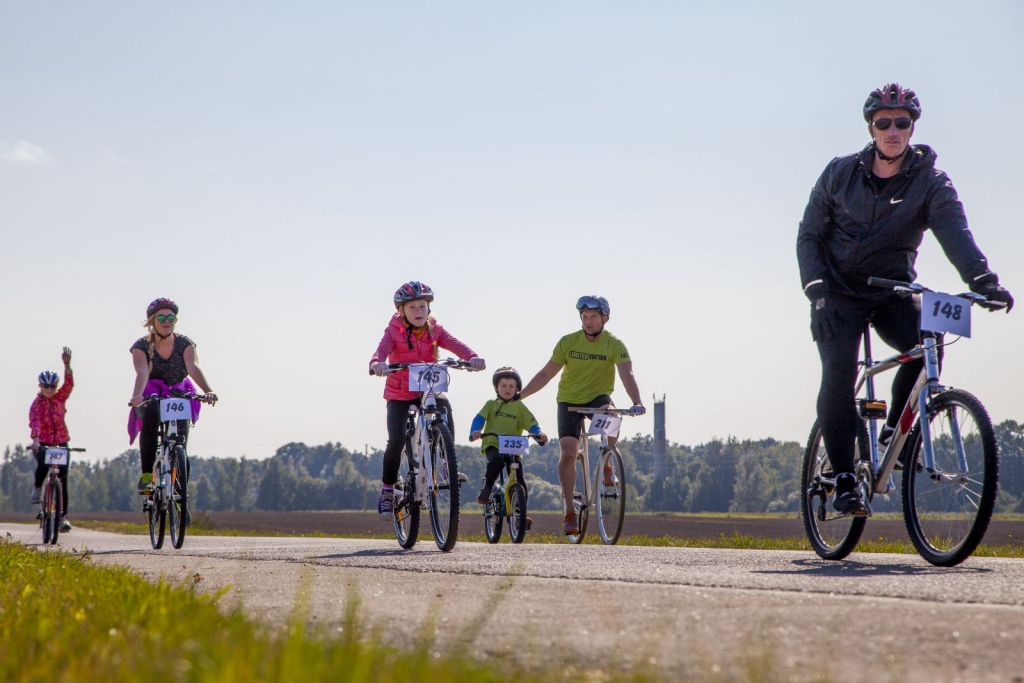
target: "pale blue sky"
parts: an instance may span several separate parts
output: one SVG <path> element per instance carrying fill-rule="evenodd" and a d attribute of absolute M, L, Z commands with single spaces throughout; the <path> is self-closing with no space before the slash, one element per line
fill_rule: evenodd
<path fill-rule="evenodd" d="M 124 427 L 133 374 L 128 347 L 140 334 L 146 303 L 161 295 L 181 304 L 180 331 L 198 342 L 201 365 L 224 401 L 200 420 L 191 443 L 194 454 L 263 457 L 288 441 L 384 446 L 383 381 L 366 376 L 366 363 L 392 313 L 391 292 L 406 279 L 423 279 L 435 289 L 437 319 L 495 366 L 512 363 L 528 378 L 544 364 L 559 336 L 578 328 L 573 303 L 581 293 L 601 292 L 614 307 L 609 329 L 628 343 L 643 396 L 668 394 L 668 438 L 688 445 L 727 435 L 804 440 L 811 425 L 819 371 L 795 264 L 795 232 L 811 186 L 830 158 L 858 150 L 869 139 L 859 110 L 869 90 L 895 79 L 917 90 L 925 110 L 913 141 L 933 145 L 961 195 L 978 242 L 1009 289 L 1024 298 L 1019 188 L 1024 102 L 1024 10 L 1016 2 L 863 4 L 803 3 L 302 3 L 46 4 L 0 1 L 0 231 L 3 237 L 0 301 L 6 332 L 0 340 L 0 445 L 28 442 L 27 413 L 39 371 L 58 368 L 61 345 L 73 347 L 78 387 L 68 407 L 72 438 L 94 457 L 111 457 L 128 447 Z M 1007 316 L 976 314 L 975 337 L 949 350 L 946 380 L 978 393 L 996 420 L 1024 418 L 1019 397 L 1024 311 Z M 452 392 L 461 443 L 475 411 L 492 395 L 488 374 L 455 376 Z M 964 289 L 929 234 L 919 260 L 920 281 L 951 292 Z M 555 432 L 554 383 L 528 403 L 548 432 Z M 651 432 L 652 417 L 628 422 L 627 432 Z"/>

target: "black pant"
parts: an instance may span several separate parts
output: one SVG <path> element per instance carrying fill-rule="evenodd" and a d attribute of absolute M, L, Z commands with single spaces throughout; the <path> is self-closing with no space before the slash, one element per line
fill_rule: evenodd
<path fill-rule="evenodd" d="M 819 340 L 817 344 L 822 364 L 822 380 L 817 402 L 817 414 L 826 449 L 836 474 L 854 471 L 856 434 L 860 423 L 855 401 L 855 388 L 861 342 L 866 322 L 871 317 L 876 332 L 885 343 L 900 352 L 907 351 L 921 342 L 919 301 L 914 298 L 893 297 L 880 303 L 832 294 L 830 303 L 837 306 L 839 317 L 834 338 L 824 342 Z M 896 372 L 892 387 L 892 400 L 887 418 L 887 425 L 895 426 L 923 366 L 923 360 L 919 359 L 903 365 Z M 872 352 L 876 358 L 885 355 Z"/>
<path fill-rule="evenodd" d="M 41 444 L 39 449 L 33 452 L 37 462 L 37 466 L 35 472 L 35 487 L 40 489 L 46 478 L 51 466 L 45 463 L 45 456 L 46 448 L 51 447 L 56 447 L 67 448 L 69 443 L 65 443 L 57 445 L 47 444 Z M 67 478 L 69 469 L 69 465 L 58 465 L 58 477 L 61 483 L 62 493 L 62 509 L 65 516 L 68 512 L 68 505 L 69 499 Z"/>
<path fill-rule="evenodd" d="M 409 407 L 419 403 L 419 399 L 413 400 L 388 400 L 387 405 L 387 421 L 388 439 L 384 454 L 383 463 L 382 484 L 392 486 L 397 482 L 406 435 Z M 436 400 L 437 406 L 443 410 L 445 415 L 449 432 L 454 435 L 454 424 L 451 404 L 447 399 L 439 396 Z"/>
<path fill-rule="evenodd" d="M 526 489 L 525 475 L 523 467 L 523 461 L 521 456 L 504 455 L 500 454 L 497 447 L 491 446 L 486 449 L 487 466 L 486 469 L 484 486 L 489 489 L 493 487 L 504 466 L 511 463 L 513 458 L 519 463 L 518 482 Z"/>
<path fill-rule="evenodd" d="M 153 401 L 145 406 L 142 413 L 142 426 L 139 437 L 139 445 L 141 460 L 141 467 L 142 473 L 153 472 L 158 444 L 158 434 L 160 422 L 159 401 Z M 177 420 L 177 433 L 182 436 L 187 449 L 187 438 L 191 424 L 191 420 Z"/>

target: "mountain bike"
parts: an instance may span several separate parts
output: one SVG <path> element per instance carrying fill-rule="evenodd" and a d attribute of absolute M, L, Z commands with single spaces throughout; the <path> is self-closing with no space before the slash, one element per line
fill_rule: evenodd
<path fill-rule="evenodd" d="M 609 444 L 609 436 L 617 436 L 622 416 L 631 414 L 630 409 L 570 407 L 569 411 L 587 415 L 591 421 L 589 431 L 581 434 L 575 465 L 576 473 L 573 497 L 573 502 L 579 526 L 579 533 L 567 535 L 572 544 L 582 543 L 586 533 L 590 508 L 595 508 L 599 534 L 604 544 L 615 544 L 620 536 L 625 513 L 626 497 L 626 482 L 622 458 L 616 446 Z M 592 487 L 590 481 L 588 446 L 590 436 L 599 436 L 601 443 Z"/>
<path fill-rule="evenodd" d="M 205 396 L 188 394 L 180 397 L 164 398 L 152 396 L 140 403 L 139 408 L 153 402 L 159 402 L 160 418 L 158 437 L 157 455 L 151 488 L 143 502 L 143 511 L 148 517 L 150 538 L 153 549 L 162 549 L 168 517 L 173 549 L 180 549 L 184 542 L 189 514 L 188 487 L 189 464 L 185 444 L 185 435 L 177 433 L 178 420 L 193 420 L 191 400 L 208 402 Z"/>
<path fill-rule="evenodd" d="M 448 389 L 450 369 L 473 371 L 469 362 L 450 358 L 430 363 L 390 363 L 385 375 L 407 369 L 409 373 L 409 390 L 422 392 L 419 404 L 409 405 L 403 461 L 394 490 L 393 528 L 401 548 L 411 549 L 418 539 L 420 512 L 424 507 L 429 511 L 435 542 L 442 551 L 451 551 L 456 544 L 459 522 L 460 487 L 464 479 L 458 472 L 454 441 L 443 409 L 437 405 L 436 398 Z"/>
<path fill-rule="evenodd" d="M 504 466 L 500 472 L 483 512 L 485 533 L 489 543 L 498 543 L 502 532 L 503 520 L 507 519 L 510 538 L 513 543 L 522 543 L 527 529 L 527 495 L 525 487 L 521 480 L 524 474 L 522 456 L 529 451 L 529 439 L 539 439 L 538 435 L 502 435 L 492 432 L 483 432 L 480 437 L 492 436 L 498 440 L 498 452 L 504 459 Z"/>
<path fill-rule="evenodd" d="M 44 446 L 44 463 L 50 467 L 43 484 L 40 500 L 40 512 L 38 516 L 42 531 L 43 544 L 56 544 L 61 530 L 61 521 L 65 513 L 63 502 L 63 486 L 59 475 L 61 466 L 69 466 L 70 452 L 86 452 L 85 448 L 76 448 Z"/>
<path fill-rule="evenodd" d="M 943 340 L 946 333 L 970 337 L 970 307 L 976 303 L 998 308 L 1001 304 L 974 293 L 951 295 L 935 292 L 919 284 L 869 277 L 868 284 L 892 289 L 904 296 L 922 295 L 922 343 L 909 350 L 878 361 L 872 358 L 870 339 L 871 320 L 866 321 L 863 336 L 863 353 L 856 386 L 859 425 L 856 440 L 856 474 L 867 509 L 866 515 L 838 514 L 830 510 L 835 491 L 835 479 L 817 420 L 812 428 L 803 459 L 801 494 L 801 509 L 806 534 L 816 553 L 824 559 L 841 560 L 854 550 L 871 515 L 872 496 L 894 492 L 893 471 L 901 470 L 902 513 L 911 541 L 922 557 L 935 566 L 955 566 L 969 557 L 985 535 L 997 497 L 998 448 L 990 417 L 981 402 L 969 392 L 940 385 L 939 347 L 950 345 Z M 874 376 L 923 357 L 925 364 L 900 415 L 899 423 L 888 444 L 880 444 L 877 422 L 886 418 L 887 405 L 875 395 Z"/>

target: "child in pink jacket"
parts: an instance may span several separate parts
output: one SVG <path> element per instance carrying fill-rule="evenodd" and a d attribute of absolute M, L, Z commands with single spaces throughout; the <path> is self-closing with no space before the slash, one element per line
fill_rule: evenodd
<path fill-rule="evenodd" d="M 36 505 L 40 502 L 41 486 L 49 470 L 44 458 L 47 447 L 68 447 L 69 435 L 65 421 L 66 403 L 74 386 L 73 374 L 70 366 L 71 350 L 64 346 L 62 356 L 64 367 L 64 384 L 58 389 L 59 378 L 56 372 L 46 371 L 39 374 L 38 381 L 40 390 L 30 406 L 29 417 L 30 434 L 32 441 L 32 450 L 37 462 L 31 502 Z M 68 465 L 58 465 L 62 488 L 63 516 L 61 522 L 61 531 L 66 532 L 71 530 L 71 525 L 66 519 L 68 508 L 68 486 L 67 481 Z"/>
<path fill-rule="evenodd" d="M 412 281 L 403 285 L 396 291 L 393 299 L 396 310 L 370 362 L 370 371 L 381 377 L 388 368 L 388 363 L 432 362 L 439 359 L 438 349 L 443 348 L 470 362 L 474 370 L 483 370 L 486 366 L 485 361 L 466 345 L 445 330 L 430 314 L 430 304 L 435 296 L 430 287 L 423 283 Z M 388 439 L 383 460 L 382 489 L 378 503 L 378 512 L 383 519 L 392 520 L 394 509 L 393 486 L 397 482 L 405 436 L 407 416 L 410 405 L 419 401 L 422 392 L 409 391 L 408 370 L 388 374 L 384 394 L 387 404 L 387 419 Z M 438 397 L 437 404 L 446 414 L 449 429 L 454 435 L 454 426 L 450 403 L 446 398 Z"/>

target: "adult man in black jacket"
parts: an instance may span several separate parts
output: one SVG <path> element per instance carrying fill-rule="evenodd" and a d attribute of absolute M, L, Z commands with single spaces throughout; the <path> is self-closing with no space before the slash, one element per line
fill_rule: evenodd
<path fill-rule="evenodd" d="M 811 304 L 811 331 L 822 361 L 822 381 L 816 408 L 825 446 L 837 478 L 834 508 L 841 513 L 865 514 L 867 509 L 854 477 L 854 449 L 859 420 L 855 404 L 856 363 L 865 320 L 872 315 L 874 326 L 881 339 L 900 352 L 920 343 L 918 303 L 886 289 L 868 286 L 870 276 L 913 282 L 917 252 L 927 228 L 932 230 L 944 251 L 970 289 L 1012 308 L 1014 298 L 1003 288 L 970 234 L 963 208 L 948 176 L 934 166 L 936 155 L 929 146 L 908 144 L 922 110 L 914 92 L 893 83 L 871 92 L 862 110 L 873 141 L 859 153 L 831 160 L 814 187 L 798 231 L 797 250 L 802 286 Z M 922 360 L 902 365 L 893 381 L 892 407 L 880 440 L 887 440 L 922 368 Z"/>

